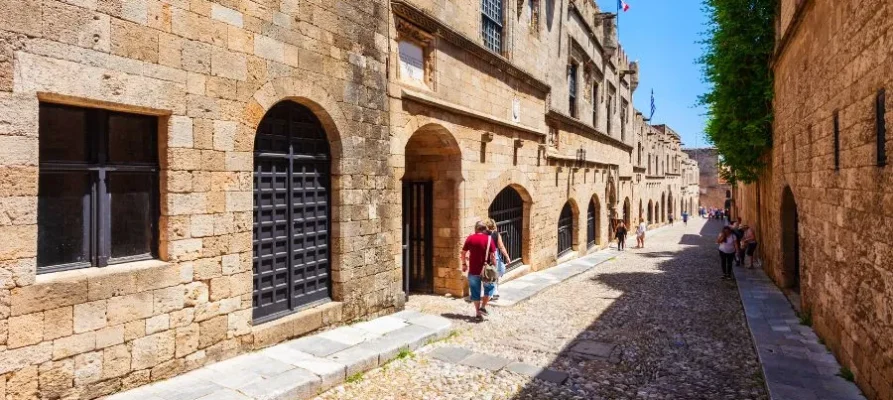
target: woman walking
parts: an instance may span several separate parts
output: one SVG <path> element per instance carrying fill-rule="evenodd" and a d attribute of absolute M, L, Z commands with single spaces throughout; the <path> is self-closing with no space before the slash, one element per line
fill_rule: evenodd
<path fill-rule="evenodd" d="M 741 257 L 741 264 L 744 265 L 748 255 L 750 258 L 750 264 L 748 268 L 754 268 L 754 257 L 755 251 L 757 247 L 757 243 L 754 230 L 749 226 L 745 224 L 741 227 L 744 232 L 743 237 L 740 243 L 743 248 L 742 252 L 744 253 Z"/>
<path fill-rule="evenodd" d="M 497 271 L 500 278 L 503 276 L 506 270 L 506 262 L 511 260 L 510 256 L 505 248 L 504 243 L 498 231 L 496 223 L 493 219 L 487 219 L 485 223 L 493 241 L 496 245 L 497 249 L 496 261 Z M 498 281 L 491 300 L 499 300 Z"/>
<path fill-rule="evenodd" d="M 645 235 L 647 230 L 647 226 L 644 220 L 641 220 L 636 230 L 637 244 L 637 248 L 644 248 Z"/>
<path fill-rule="evenodd" d="M 722 279 L 731 279 L 734 260 L 739 247 L 736 237 L 729 226 L 724 226 L 716 241 L 719 245 L 718 248 L 721 259 L 721 264 L 723 275 Z"/>
<path fill-rule="evenodd" d="M 623 221 L 620 221 L 617 227 L 615 232 L 618 243 L 618 250 L 622 252 L 625 248 L 625 240 L 627 233 L 627 229 Z"/>

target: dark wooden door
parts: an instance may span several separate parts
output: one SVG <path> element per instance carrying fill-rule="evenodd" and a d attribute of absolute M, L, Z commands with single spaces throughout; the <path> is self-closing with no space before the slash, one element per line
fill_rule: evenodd
<path fill-rule="evenodd" d="M 590 246 L 596 244 L 596 229 L 597 221 L 596 210 L 594 202 L 590 201 L 587 212 L 587 245 Z"/>
<path fill-rule="evenodd" d="M 429 182 L 404 182 L 403 187 L 403 255 L 404 289 L 405 293 L 415 292 L 428 293 L 433 291 L 433 183 Z"/>
<path fill-rule="evenodd" d="M 254 290 L 253 295 L 253 315 L 255 322 L 264 322 L 286 315 L 303 306 L 330 299 L 330 207 L 329 203 L 330 181 L 328 141 L 320 123 L 308 109 L 296 103 L 285 101 L 274 106 L 260 123 L 255 141 L 253 255 Z"/>

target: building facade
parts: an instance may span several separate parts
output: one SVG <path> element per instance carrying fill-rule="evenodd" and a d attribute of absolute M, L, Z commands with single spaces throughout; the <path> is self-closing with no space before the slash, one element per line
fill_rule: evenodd
<path fill-rule="evenodd" d="M 877 39 L 893 34 L 889 2 L 874 2 L 866 9 L 863 3 L 848 1 L 831 3 L 825 2 L 781 0 L 777 22 L 777 49 L 773 62 L 775 89 L 772 150 L 765 156 L 768 166 L 756 184 L 736 186 L 734 196 L 741 218 L 757 225 L 765 271 L 789 294 L 804 315 L 810 315 L 814 329 L 845 367 L 853 372 L 857 384 L 869 399 L 893 400 L 893 256 L 889 235 L 862 234 L 868 230 L 886 232 L 893 227 L 893 193 L 890 183 L 893 178 L 889 161 L 893 146 L 891 118 L 886 111 L 893 103 L 884 91 L 893 87 L 889 43 Z"/>
<path fill-rule="evenodd" d="M 333 325 L 401 310 L 408 293 L 466 293 L 456 255 L 476 220 L 494 217 L 508 245 L 513 277 L 607 246 L 617 222 L 659 224 L 697 206 L 697 165 L 680 150 L 679 135 L 666 126 L 650 126 L 632 106 L 638 70 L 619 46 L 612 16 L 599 11 L 591 1 L 485 0 L 470 6 L 445 0 L 337 2 L 218 0 L 26 0 L 0 0 L 0 251 L 0 392 L 8 399 L 89 399 L 142 385 Z"/>
<path fill-rule="evenodd" d="M 719 158 L 718 151 L 714 148 L 694 148 L 683 150 L 689 157 L 697 162 L 700 174 L 699 178 L 700 194 L 699 199 L 700 205 L 709 208 L 734 210 L 732 195 L 732 186 L 727 183 L 720 175 Z"/>

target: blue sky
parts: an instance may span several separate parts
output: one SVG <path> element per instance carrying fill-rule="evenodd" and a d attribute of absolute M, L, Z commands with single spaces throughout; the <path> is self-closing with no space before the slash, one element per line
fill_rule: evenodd
<path fill-rule="evenodd" d="M 621 45 L 632 60 L 638 60 L 640 67 L 640 82 L 634 97 L 634 106 L 647 116 L 650 111 L 650 92 L 654 88 L 656 108 L 653 124 L 665 123 L 680 133 L 685 147 L 704 147 L 708 145 L 704 137 L 705 111 L 702 107 L 695 107 L 697 96 L 705 92 L 707 87 L 702 81 L 700 66 L 695 62 L 701 53 L 701 45 L 697 43 L 702 38 L 701 33 L 706 30 L 706 16 L 701 9 L 701 0 L 626 0 L 630 7 L 629 11 L 620 13 L 619 32 Z M 616 0 L 598 0 L 599 8 L 606 12 L 616 12 Z"/>

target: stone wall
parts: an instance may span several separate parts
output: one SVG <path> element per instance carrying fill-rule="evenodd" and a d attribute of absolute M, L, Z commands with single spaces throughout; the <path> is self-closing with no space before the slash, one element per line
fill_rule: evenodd
<path fill-rule="evenodd" d="M 893 210 L 890 166 L 877 166 L 876 98 L 879 89 L 893 87 L 889 44 L 882 39 L 893 32 L 889 5 L 885 2 L 802 2 L 783 0 L 777 38 L 790 37 L 781 44 L 774 66 L 775 84 L 773 147 L 767 158 L 769 166 L 756 185 L 742 186 L 735 192 L 739 210 L 745 219 L 757 219 L 764 267 L 777 284 L 792 292 L 798 282 L 802 312 L 811 315 L 815 330 L 844 366 L 854 373 L 856 382 L 869 399 L 893 400 L 893 337 L 890 333 L 893 308 L 893 256 L 889 234 L 866 234 L 870 231 L 888 232 L 893 226 Z M 888 153 L 893 152 L 893 125 L 888 111 L 884 122 L 887 133 L 885 145 Z M 838 115 L 839 139 L 839 169 L 834 164 L 834 114 Z M 786 233 L 799 235 L 799 283 L 792 269 L 798 253 Z M 892 103 L 888 93 L 885 106 L 890 111 Z M 795 227 L 794 211 L 799 218 L 799 231 Z M 799 23 L 791 23 L 799 13 Z"/>
<path fill-rule="evenodd" d="M 708 208 L 712 207 L 721 209 L 725 207 L 725 202 L 732 187 L 723 180 L 719 175 L 718 154 L 715 148 L 705 148 L 701 149 L 686 149 L 683 151 L 698 163 L 700 174 L 700 205 Z"/>
<path fill-rule="evenodd" d="M 395 216 L 387 214 L 382 200 L 392 193 L 392 171 L 388 168 L 389 122 L 385 74 L 388 45 L 387 1 L 326 3 L 289 0 L 270 2 L 237 1 L 127 0 L 75 1 L 0 0 L 0 238 L 0 399 L 93 398 L 165 378 L 332 324 L 403 308 L 399 265 L 392 262 L 389 237 L 380 233 Z M 160 200 L 159 237 L 156 260 L 41 274 L 36 269 L 39 147 L 38 112 L 40 102 L 67 104 L 158 116 Z M 331 297 L 333 301 L 266 324 L 252 322 L 253 135 L 266 110 L 283 99 L 306 105 L 321 121 L 332 148 Z"/>

